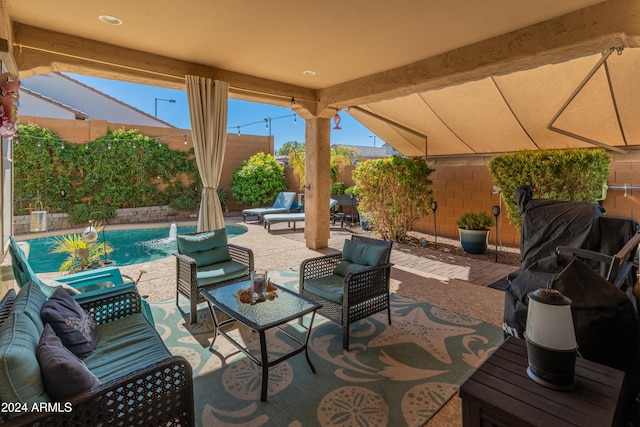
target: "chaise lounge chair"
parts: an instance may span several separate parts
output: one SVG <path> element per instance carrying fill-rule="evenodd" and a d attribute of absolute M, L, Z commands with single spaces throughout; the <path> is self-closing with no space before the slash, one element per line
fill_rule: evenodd
<path fill-rule="evenodd" d="M 266 229 L 270 232 L 271 224 L 279 222 L 288 222 L 289 228 L 293 222 L 293 230 L 296 231 L 296 222 L 304 222 L 305 218 L 305 212 L 300 212 L 298 213 L 271 213 L 263 215 L 263 224 Z M 334 199 L 330 199 L 330 209 L 334 207 L 338 202 Z"/>
<path fill-rule="evenodd" d="M 272 207 L 254 208 L 244 209 L 242 212 L 243 218 L 243 222 L 246 222 L 246 216 L 257 216 L 260 223 L 265 214 L 286 213 L 290 211 L 295 200 L 296 196 L 296 192 L 280 192 L 277 197 Z"/>

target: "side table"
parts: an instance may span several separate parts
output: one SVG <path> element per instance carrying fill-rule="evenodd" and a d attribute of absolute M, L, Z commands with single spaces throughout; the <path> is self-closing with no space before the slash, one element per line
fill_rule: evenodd
<path fill-rule="evenodd" d="M 459 395 L 462 401 L 463 426 L 587 426 L 591 427 L 621 425 L 623 418 L 624 372 L 593 362 L 578 358 L 576 364 L 576 377 L 579 387 L 574 391 L 566 392 L 553 390 L 537 383 L 528 377 L 526 370 L 528 363 L 526 347 L 524 340 L 510 337 L 461 385 Z"/>

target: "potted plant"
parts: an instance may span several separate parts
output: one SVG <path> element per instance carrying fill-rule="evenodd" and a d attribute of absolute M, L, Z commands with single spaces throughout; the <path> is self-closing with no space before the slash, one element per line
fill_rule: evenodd
<path fill-rule="evenodd" d="M 464 213 L 457 219 L 457 224 L 459 228 L 460 239 L 462 248 L 465 252 L 472 254 L 483 254 L 486 252 L 488 245 L 489 228 L 493 226 L 494 222 L 493 218 L 483 211 L 479 213 L 469 212 Z"/>

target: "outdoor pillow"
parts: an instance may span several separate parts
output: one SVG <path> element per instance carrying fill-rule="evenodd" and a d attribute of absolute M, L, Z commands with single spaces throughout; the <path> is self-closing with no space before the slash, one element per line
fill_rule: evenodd
<path fill-rule="evenodd" d="M 336 267 L 333 272 L 333 274 L 338 275 L 344 277 L 350 273 L 355 273 L 369 267 L 368 265 L 359 264 L 348 261 L 342 260 Z"/>
<path fill-rule="evenodd" d="M 194 252 L 188 255 L 195 260 L 197 267 L 207 266 L 224 262 L 231 260 L 229 250 L 227 246 L 223 246 L 225 247 L 221 247 L 203 251 Z"/>
<path fill-rule="evenodd" d="M 34 324 L 37 330 L 38 338 L 44 329 L 44 324 L 41 318 L 40 312 L 46 301 L 46 297 L 36 283 L 29 281 L 20 289 L 14 301 L 11 312 L 18 312 L 27 316 Z"/>
<path fill-rule="evenodd" d="M 177 243 L 178 251 L 183 254 L 189 255 L 194 252 L 199 252 L 222 247 L 227 246 L 228 242 L 225 228 L 216 230 L 197 233 L 177 235 Z"/>
<path fill-rule="evenodd" d="M 66 348 L 67 348 L 77 356 L 83 358 L 91 354 L 97 343 L 98 337 L 98 329 L 96 324 L 89 314 L 85 312 L 75 299 L 71 296 L 62 288 L 58 288 L 53 295 L 44 305 L 41 311 L 42 322 L 49 323 Z"/>
<path fill-rule="evenodd" d="M 345 240 L 343 248 L 342 257 L 343 260 L 370 266 L 376 266 L 382 264 L 387 254 L 388 248 L 380 246 L 366 244 L 364 243 L 358 243 L 351 240 Z"/>
<path fill-rule="evenodd" d="M 0 371 L 0 400 L 4 402 L 18 402 L 25 403 L 45 402 L 49 400 L 43 387 L 40 369 L 35 353 L 40 335 L 33 323 L 24 313 L 12 311 L 0 328 Z"/>
<path fill-rule="evenodd" d="M 56 401 L 61 401 L 69 397 L 90 389 L 100 384 L 99 380 L 95 376 L 78 357 L 65 347 L 60 339 L 55 333 L 50 324 L 46 324 L 36 351 L 36 356 L 39 363 L 44 389 L 49 396 Z"/>

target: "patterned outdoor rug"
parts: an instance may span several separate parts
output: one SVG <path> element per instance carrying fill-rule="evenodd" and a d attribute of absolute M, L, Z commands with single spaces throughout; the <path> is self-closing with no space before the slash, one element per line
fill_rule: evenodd
<path fill-rule="evenodd" d="M 194 368 L 196 424 L 203 426 L 390 426 L 421 426 L 456 393 L 460 384 L 504 338 L 500 328 L 433 306 L 392 294 L 392 326 L 387 324 L 387 313 L 383 312 L 352 325 L 350 351 L 342 350 L 342 330 L 338 325 L 317 315 L 310 339 L 310 357 L 317 370 L 314 375 L 302 353 L 270 369 L 267 402 L 260 402 L 261 370 L 223 337 L 218 337 L 212 351 L 208 349 L 214 328 L 205 303 L 198 313 L 198 323 L 190 327 L 187 315 L 177 308 L 174 300 L 152 304 L 156 327 L 172 353 L 186 357 Z M 275 355 L 288 351 L 292 344 L 283 334 L 270 331 L 267 338 L 269 353 Z M 238 328 L 234 325 L 232 335 L 258 353 L 259 345 L 258 335 L 244 327 Z M 273 282 L 292 288 L 298 284 L 298 271 L 270 272 Z M 287 326 L 289 332 L 302 337 L 305 331 L 295 321 Z M 181 300 L 181 307 L 187 308 L 186 299 Z"/>

